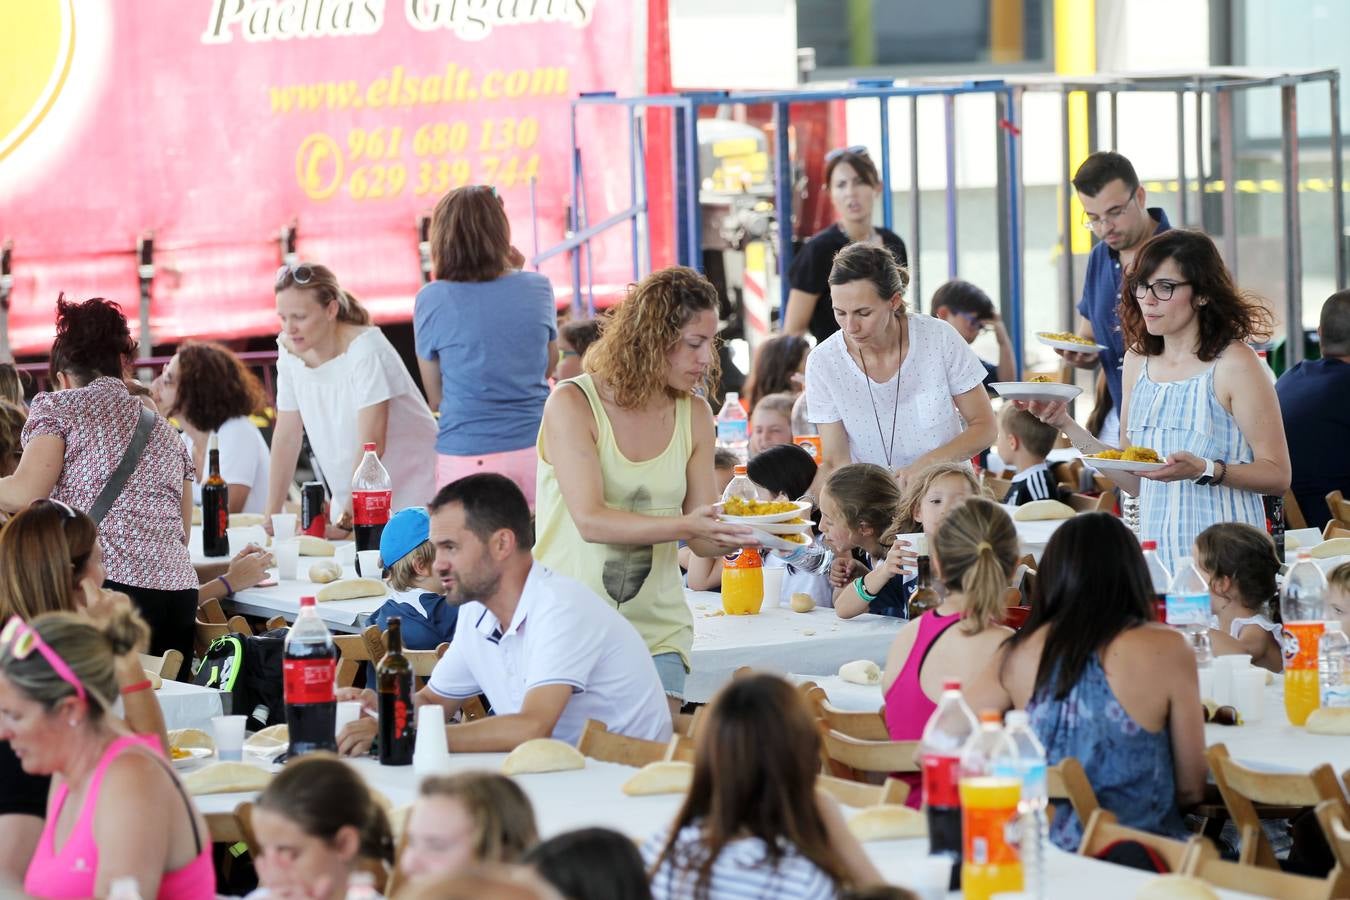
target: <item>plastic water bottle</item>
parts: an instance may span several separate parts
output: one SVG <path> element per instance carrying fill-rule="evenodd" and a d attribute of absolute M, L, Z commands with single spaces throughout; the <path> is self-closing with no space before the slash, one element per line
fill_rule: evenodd
<path fill-rule="evenodd" d="M 818 537 L 810 543 L 787 550 L 772 549 L 772 554 L 782 560 L 786 566 L 796 572 L 818 575 L 825 574 L 829 569 L 835 557 L 834 552 L 824 545 Z"/>
<path fill-rule="evenodd" d="M 337 657 L 336 648 L 328 628 L 318 615 L 314 597 L 301 597 L 300 611 L 284 642 L 283 661 L 283 686 L 289 737 L 289 755 L 292 759 L 309 752 L 322 750 L 336 753 L 335 719 L 336 715 L 335 687 L 334 683 Z"/>
<path fill-rule="evenodd" d="M 1137 538 L 1141 530 L 1141 516 L 1140 501 L 1138 497 L 1122 491 L 1121 496 L 1121 511 L 1122 521 Z"/>
<path fill-rule="evenodd" d="M 944 682 L 942 695 L 922 734 L 920 746 L 923 798 L 927 818 L 930 854 L 949 856 L 953 861 L 950 888 L 954 891 L 960 887 L 962 848 L 962 829 L 959 793 L 960 762 L 962 749 L 978 729 L 978 722 L 961 694 L 961 682 L 957 679 L 949 679 Z"/>
<path fill-rule="evenodd" d="M 739 401 L 738 392 L 728 392 L 725 396 L 724 403 L 716 418 L 717 447 L 732 451 L 742 460 L 746 459 L 748 447 L 748 416 Z"/>
<path fill-rule="evenodd" d="M 1048 817 L 1047 762 L 1044 748 L 1029 724 L 1028 714 L 1021 710 L 1011 710 L 1005 716 L 1005 742 L 994 755 L 993 770 L 995 775 L 1019 778 L 1022 787 L 1019 811 L 1022 820 L 1020 853 L 1024 867 L 1027 893 L 1036 898 L 1045 897 L 1044 859 L 1045 849 L 1048 842 Z"/>
<path fill-rule="evenodd" d="M 979 729 L 967 742 L 961 754 L 959 790 L 961 804 L 963 845 L 962 864 L 962 896 L 968 900 L 985 900 L 1002 892 L 1020 892 L 1025 888 L 1021 857 L 1017 843 L 1022 781 L 1018 774 L 1000 775 L 996 770 L 997 761 L 1014 753 L 1001 726 L 1001 718 L 998 712 L 986 709 L 979 714 Z"/>
<path fill-rule="evenodd" d="M 1213 655 L 1208 634 L 1208 628 L 1211 615 L 1211 600 L 1207 583 L 1196 567 L 1191 557 L 1182 557 L 1167 591 L 1165 605 L 1167 624 L 1184 630 L 1196 654 L 1198 666 L 1203 668 L 1213 664 Z"/>
<path fill-rule="evenodd" d="M 1346 635 L 1339 620 L 1326 621 L 1324 632 L 1319 641 L 1319 681 L 1321 706 L 1327 708 L 1350 708 L 1350 636 Z"/>
<path fill-rule="evenodd" d="M 1141 547 L 1153 590 L 1154 599 L 1155 619 L 1160 622 L 1166 622 L 1166 596 L 1172 580 L 1172 576 L 1158 555 L 1156 541 L 1149 540 L 1142 542 Z"/>
<path fill-rule="evenodd" d="M 1281 615 L 1284 627 L 1283 644 L 1286 713 L 1291 724 L 1302 727 L 1310 713 L 1320 705 L 1318 645 L 1325 628 L 1325 599 L 1328 588 L 1327 579 L 1305 548 L 1298 552 L 1297 562 L 1287 573 L 1281 599 Z"/>

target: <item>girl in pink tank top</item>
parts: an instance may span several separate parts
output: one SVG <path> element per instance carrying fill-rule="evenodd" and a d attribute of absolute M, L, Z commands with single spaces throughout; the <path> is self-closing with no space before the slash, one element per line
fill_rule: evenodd
<path fill-rule="evenodd" d="M 969 498 L 950 510 L 929 543 L 933 568 L 946 593 L 942 605 L 911 622 L 897 636 L 888 657 L 883 679 L 886 723 L 891 740 L 919 740 L 937 704 L 923 689 L 922 675 L 926 665 L 933 670 L 928 681 L 938 687 L 947 677 L 968 681 L 979 672 L 1011 631 L 997 624 L 1003 616 L 1004 594 L 1020 551 L 1014 525 L 1002 506 L 982 498 Z M 907 805 L 917 809 L 923 801 L 918 774 L 900 773 L 898 777 L 912 786 Z"/>

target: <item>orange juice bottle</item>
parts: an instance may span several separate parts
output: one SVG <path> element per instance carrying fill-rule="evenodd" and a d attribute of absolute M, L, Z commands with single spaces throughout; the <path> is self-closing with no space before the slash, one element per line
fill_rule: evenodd
<path fill-rule="evenodd" d="M 1329 585 L 1320 568 L 1312 561 L 1309 550 L 1299 550 L 1297 562 L 1289 571 L 1281 596 L 1281 611 L 1284 622 L 1283 646 L 1284 664 L 1284 685 L 1286 712 L 1290 723 L 1296 726 L 1304 725 L 1308 717 L 1320 704 L 1318 672 L 1319 642 L 1324 629 L 1325 597 Z"/>
<path fill-rule="evenodd" d="M 724 611 L 730 615 L 754 615 L 760 612 L 764 596 L 763 565 L 759 550 L 748 548 L 724 557 L 722 577 L 722 599 Z"/>
<path fill-rule="evenodd" d="M 1019 822 L 1020 781 L 1015 778 L 984 776 L 962 777 L 959 783 L 959 794 L 962 808 L 963 860 L 961 872 L 961 886 L 965 900 L 983 900 L 1002 892 L 1021 892 L 1024 887 L 1023 869 L 1017 846 Z"/>

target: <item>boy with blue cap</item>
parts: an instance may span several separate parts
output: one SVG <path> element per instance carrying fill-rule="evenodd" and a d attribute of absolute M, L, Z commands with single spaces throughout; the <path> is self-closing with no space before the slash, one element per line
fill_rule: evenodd
<path fill-rule="evenodd" d="M 406 649 L 433 649 L 453 638 L 459 609 L 445 602 L 441 581 L 434 571 L 435 550 L 429 539 L 429 516 L 425 507 L 410 507 L 399 511 L 390 518 L 383 531 L 379 548 L 386 582 L 391 590 L 391 596 L 371 617 L 370 622 L 387 631 L 389 617 L 401 616 L 403 642 Z M 367 681 L 373 686 L 373 668 Z"/>

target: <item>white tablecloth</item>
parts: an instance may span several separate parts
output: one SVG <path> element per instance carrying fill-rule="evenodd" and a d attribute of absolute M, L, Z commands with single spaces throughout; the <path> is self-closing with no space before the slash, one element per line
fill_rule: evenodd
<path fill-rule="evenodd" d="M 164 717 L 167 730 L 191 727 L 209 731 L 211 718 L 225 714 L 223 695 L 219 690 L 178 682 L 166 681 L 155 693 Z"/>
<path fill-rule="evenodd" d="M 308 568 L 320 558 L 301 557 L 296 580 L 283 580 L 269 587 L 255 587 L 237 592 L 234 598 L 223 605 L 234 612 L 268 618 L 279 614 L 292 622 L 298 613 L 301 596 L 313 595 L 323 585 L 312 583 L 308 577 Z M 386 601 L 387 594 L 372 598 L 320 603 L 315 606 L 330 630 L 340 633 L 359 633 L 366 624 L 366 619 Z M 343 574 L 344 578 L 357 578 L 354 566 L 346 566 Z"/>

